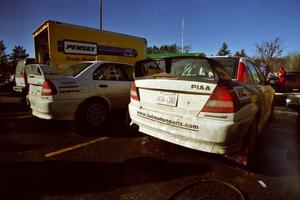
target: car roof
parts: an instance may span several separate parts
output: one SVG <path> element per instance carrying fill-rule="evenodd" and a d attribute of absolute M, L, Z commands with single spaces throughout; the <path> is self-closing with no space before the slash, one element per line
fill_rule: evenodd
<path fill-rule="evenodd" d="M 215 59 L 222 58 L 227 59 L 225 58 L 236 59 L 245 58 L 247 57 L 235 56 L 230 55 L 227 55 L 223 56 L 208 56 L 208 58 Z"/>
<path fill-rule="evenodd" d="M 124 63 L 126 62 L 121 62 L 107 61 L 85 61 L 83 62 L 79 62 L 82 63 L 90 63 L 94 64 L 99 63 L 103 64 L 106 63 L 121 64 L 132 66 L 132 64 Z"/>

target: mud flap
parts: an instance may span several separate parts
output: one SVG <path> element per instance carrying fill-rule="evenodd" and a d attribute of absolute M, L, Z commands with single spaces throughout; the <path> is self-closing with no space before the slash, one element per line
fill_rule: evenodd
<path fill-rule="evenodd" d="M 236 163 L 246 166 L 248 165 L 248 159 L 249 157 L 248 153 L 249 155 L 248 147 L 245 147 L 240 150 L 236 152 L 230 154 L 226 154 L 223 156 L 230 160 Z"/>
<path fill-rule="evenodd" d="M 245 166 L 249 166 L 249 159 L 253 154 L 256 143 L 256 139 L 259 132 L 258 129 L 258 114 L 257 116 L 251 125 L 242 145 L 241 149 L 236 152 L 229 154 L 224 155 L 227 159 L 231 160 L 237 163 Z"/>

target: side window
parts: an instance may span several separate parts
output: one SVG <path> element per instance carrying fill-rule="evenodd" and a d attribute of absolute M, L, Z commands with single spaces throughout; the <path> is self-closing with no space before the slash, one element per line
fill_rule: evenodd
<path fill-rule="evenodd" d="M 255 84 L 262 84 L 261 80 L 260 79 L 259 75 L 256 70 L 255 67 L 251 62 L 247 61 L 246 61 L 248 68 L 251 74 L 252 79 Z"/>
<path fill-rule="evenodd" d="M 105 64 L 100 65 L 95 71 L 93 74 L 93 79 L 96 80 L 110 80 L 123 81 L 127 81 L 128 79 L 128 77 L 122 69 L 122 65 L 118 64 L 109 63 L 105 63 Z"/>
<path fill-rule="evenodd" d="M 134 70 L 133 66 L 123 64 L 119 64 L 118 68 L 119 66 L 119 68 L 125 76 L 124 82 L 125 81 L 133 81 L 134 79 Z"/>
<path fill-rule="evenodd" d="M 104 68 L 104 65 L 101 65 L 94 71 L 93 76 L 93 80 L 105 80 L 103 68 Z"/>
<path fill-rule="evenodd" d="M 158 64 L 155 60 L 145 60 L 143 61 L 138 61 L 135 65 L 135 77 L 138 77 L 151 75 L 156 74 L 162 72 L 162 70 Z"/>
<path fill-rule="evenodd" d="M 266 83 L 266 81 L 265 77 L 263 73 L 260 69 L 260 68 L 253 64 L 259 76 L 261 83 L 262 84 Z"/>

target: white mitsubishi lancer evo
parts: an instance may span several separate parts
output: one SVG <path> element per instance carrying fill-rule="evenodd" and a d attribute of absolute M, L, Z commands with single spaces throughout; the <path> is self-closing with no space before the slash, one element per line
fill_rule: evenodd
<path fill-rule="evenodd" d="M 163 73 L 137 78 L 131 86 L 131 100 L 129 106 L 129 113 L 133 123 L 139 125 L 139 131 L 154 137 L 176 144 L 193 149 L 218 154 L 229 154 L 240 150 L 245 146 L 254 146 L 255 137 L 261 129 L 258 125 L 260 109 L 259 91 L 253 86 L 244 84 L 238 81 L 233 81 L 220 63 L 209 58 L 197 57 L 169 57 L 156 60 L 146 60 L 138 62 L 136 66 L 136 73 L 141 74 L 145 71 L 156 68 L 160 68 Z"/>
<path fill-rule="evenodd" d="M 63 72 L 49 75 L 40 70 L 29 76 L 30 87 L 28 97 L 33 115 L 43 119 L 67 120 L 76 122 L 76 128 L 79 132 L 86 133 L 97 131 L 106 125 L 108 117 L 112 111 L 126 111 L 130 98 L 130 86 L 133 80 L 133 66 L 123 63 L 104 61 L 88 61 L 72 65 Z"/>

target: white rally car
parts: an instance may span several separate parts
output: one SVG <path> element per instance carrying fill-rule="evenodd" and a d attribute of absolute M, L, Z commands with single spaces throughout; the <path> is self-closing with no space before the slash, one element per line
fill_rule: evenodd
<path fill-rule="evenodd" d="M 127 109 L 130 98 L 130 86 L 133 80 L 133 74 L 134 68 L 130 65 L 122 63 L 94 61 L 84 62 L 70 66 L 65 72 L 47 75 L 41 70 L 29 75 L 29 85 L 30 83 L 28 98 L 32 110 L 32 114 L 43 119 L 70 120 L 76 120 L 76 126 L 78 131 L 93 131 L 97 130 L 103 126 L 111 110 Z"/>
<path fill-rule="evenodd" d="M 217 61 L 208 58 L 196 57 L 170 57 L 156 60 L 146 60 L 138 62 L 136 66 L 136 73 L 141 74 L 149 69 L 161 68 L 164 73 L 161 73 L 137 78 L 131 86 L 131 100 L 129 106 L 129 113 L 133 123 L 139 125 L 139 131 L 157 138 L 189 148 L 212 153 L 221 154 L 229 154 L 240 150 L 245 146 L 254 146 L 255 138 L 260 130 L 259 121 L 263 115 L 260 114 L 262 106 L 268 103 L 261 104 L 260 92 L 257 87 L 235 80 L 233 81 L 223 66 Z M 269 102 L 269 106 L 268 110 L 271 110 L 272 102 Z"/>

